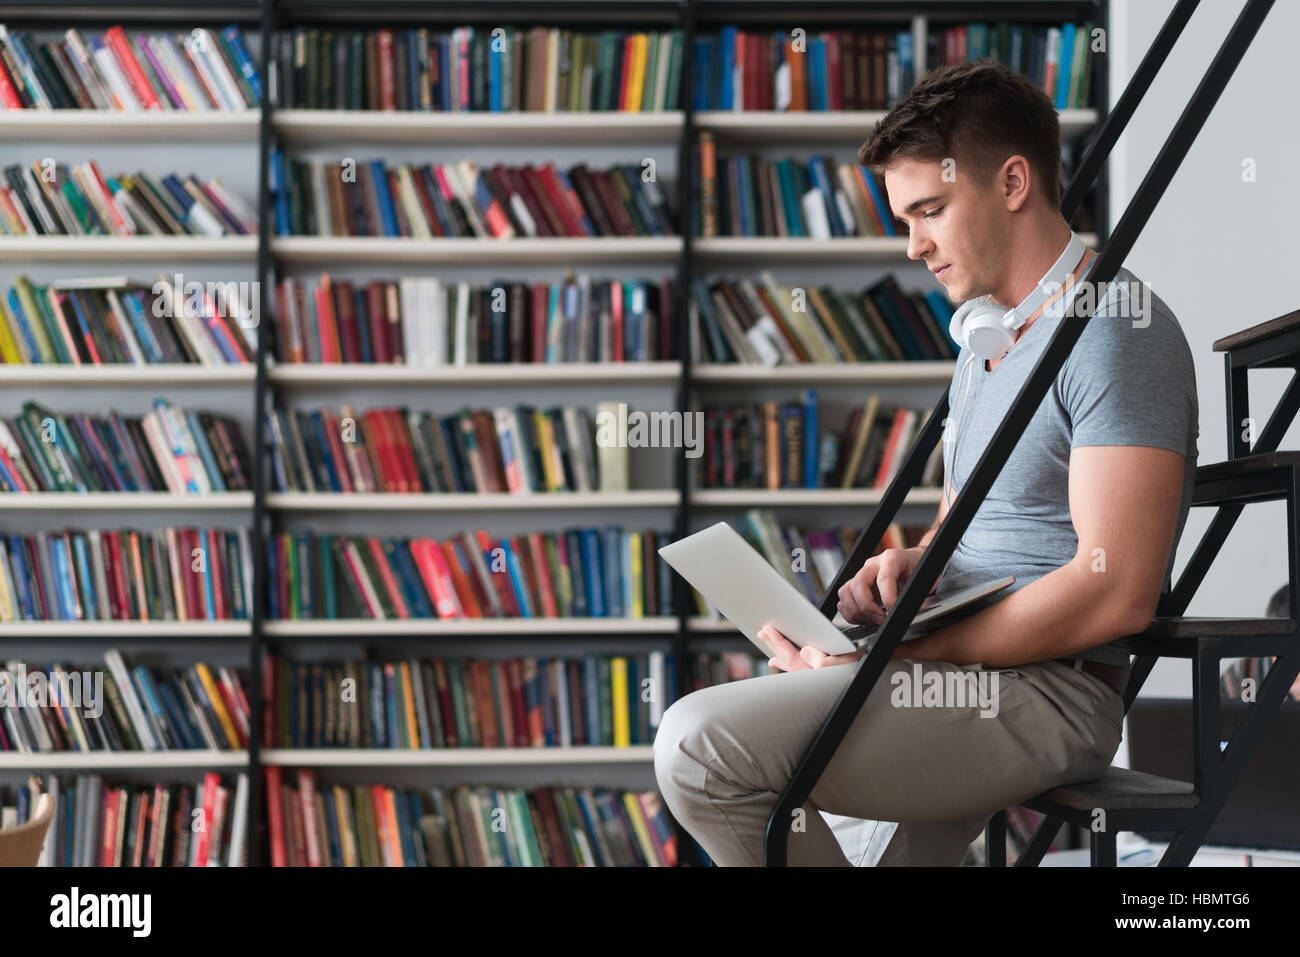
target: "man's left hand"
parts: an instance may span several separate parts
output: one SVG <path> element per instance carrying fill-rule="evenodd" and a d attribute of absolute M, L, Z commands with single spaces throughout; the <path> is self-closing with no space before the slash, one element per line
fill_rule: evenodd
<path fill-rule="evenodd" d="M 810 645 L 800 649 L 772 626 L 765 626 L 757 632 L 757 637 L 767 645 L 772 655 L 769 661 L 770 666 L 781 671 L 803 670 L 845 664 L 857 661 L 867 652 L 866 648 L 850 653 L 839 655 L 828 655 Z"/>

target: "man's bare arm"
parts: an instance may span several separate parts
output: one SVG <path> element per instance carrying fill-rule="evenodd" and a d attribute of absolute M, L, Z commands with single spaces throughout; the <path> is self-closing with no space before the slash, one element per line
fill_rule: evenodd
<path fill-rule="evenodd" d="M 1008 667 L 1069 656 L 1145 629 L 1154 615 L 1173 546 L 1186 459 L 1175 451 L 1143 446 L 1078 447 L 1071 452 L 1069 482 L 1071 516 L 1078 540 L 1076 555 L 1067 563 L 983 610 L 898 647 L 894 656 L 966 664 L 981 662 L 996 667 Z"/>

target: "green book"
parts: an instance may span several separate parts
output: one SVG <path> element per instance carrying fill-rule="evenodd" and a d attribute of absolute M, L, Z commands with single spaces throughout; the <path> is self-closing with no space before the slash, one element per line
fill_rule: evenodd
<path fill-rule="evenodd" d="M 644 112 L 658 111 L 662 108 L 655 102 L 655 92 L 660 36 L 659 32 L 648 32 L 647 37 L 647 48 L 643 80 L 642 99 L 639 109 Z"/>

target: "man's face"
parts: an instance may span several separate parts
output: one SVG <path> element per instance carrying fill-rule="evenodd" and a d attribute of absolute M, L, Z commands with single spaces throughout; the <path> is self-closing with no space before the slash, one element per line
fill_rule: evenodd
<path fill-rule="evenodd" d="M 964 175 L 958 164 L 945 182 L 943 166 L 936 162 L 905 159 L 894 162 L 884 173 L 888 201 L 894 216 L 908 226 L 908 257 L 923 261 L 944 287 L 951 302 L 960 303 L 992 292 L 1004 258 L 1007 237 L 1002 228 L 1007 209 L 999 203 L 996 189 L 979 186 L 971 175 Z"/>

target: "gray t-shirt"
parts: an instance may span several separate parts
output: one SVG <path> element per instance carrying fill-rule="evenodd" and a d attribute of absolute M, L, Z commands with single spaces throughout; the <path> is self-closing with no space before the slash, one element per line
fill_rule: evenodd
<path fill-rule="evenodd" d="M 1109 445 L 1156 446 L 1185 454 L 1186 462 L 1175 542 L 1180 536 L 1190 504 L 1198 454 L 1198 405 L 1193 359 L 1181 327 L 1166 304 L 1142 285 L 1129 270 L 1121 268 L 976 514 L 946 566 L 937 587 L 940 594 L 1013 574 L 1015 583 L 957 615 L 974 613 L 1072 560 L 1078 547 L 1070 514 L 1068 490 L 1070 452 L 1073 447 Z M 961 349 L 949 391 L 949 415 L 956 427 L 952 448 L 945 448 L 945 462 L 952 471 L 953 500 L 964 485 L 1063 317 L 1049 312 L 1038 316 L 991 372 L 967 349 Z M 1128 653 L 1122 639 L 1080 653 L 1077 657 L 1112 663 L 1128 663 Z M 1171 549 L 1165 581 L 1172 573 L 1176 550 Z"/>

